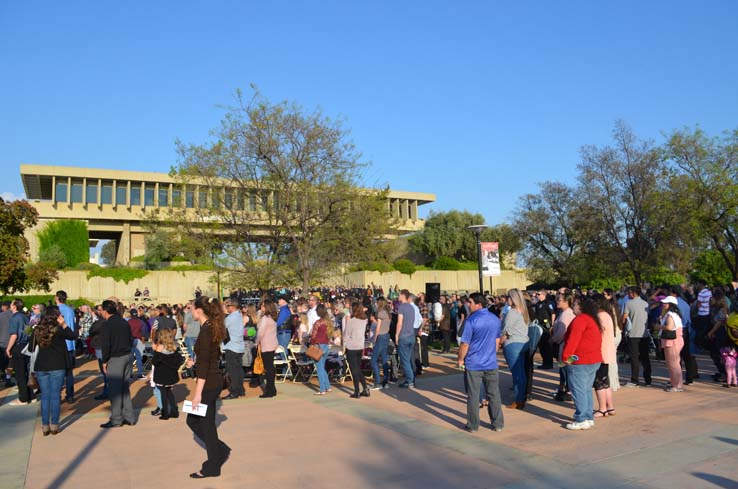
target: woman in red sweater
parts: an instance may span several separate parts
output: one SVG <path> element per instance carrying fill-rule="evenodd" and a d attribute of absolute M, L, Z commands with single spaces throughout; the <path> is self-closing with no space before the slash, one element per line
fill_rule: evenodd
<path fill-rule="evenodd" d="M 602 328 L 599 322 L 597 305 L 589 298 L 580 298 L 575 302 L 574 309 L 576 316 L 569 326 L 565 335 L 562 359 L 566 364 L 568 382 L 575 404 L 574 422 L 566 425 L 566 429 L 577 430 L 585 430 L 594 427 L 593 411 L 594 410 L 592 388 L 595 376 L 602 361 L 601 347 L 602 335 Z"/>

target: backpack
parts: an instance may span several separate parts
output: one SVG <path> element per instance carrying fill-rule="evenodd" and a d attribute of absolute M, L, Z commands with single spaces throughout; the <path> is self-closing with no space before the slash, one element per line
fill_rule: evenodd
<path fill-rule="evenodd" d="M 532 357 L 534 355 L 543 333 L 543 329 L 540 325 L 535 319 L 529 323 L 528 329 L 529 347 L 528 351 L 528 355 Z"/>

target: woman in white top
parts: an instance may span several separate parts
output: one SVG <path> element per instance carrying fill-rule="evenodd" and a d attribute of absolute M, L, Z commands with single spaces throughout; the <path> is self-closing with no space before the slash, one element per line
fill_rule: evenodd
<path fill-rule="evenodd" d="M 367 326 L 366 312 L 363 305 L 359 302 L 355 302 L 351 314 L 351 319 L 349 319 L 344 327 L 343 335 L 344 345 L 346 345 L 346 356 L 354 383 L 354 392 L 350 397 L 357 400 L 360 396 L 369 397 L 369 390 L 366 385 L 366 380 L 364 374 L 361 370 L 361 356 L 364 351 L 364 343 L 366 336 L 366 324 Z M 359 383 L 363 390 L 359 393 Z"/>
<path fill-rule="evenodd" d="M 683 387 L 682 374 L 680 362 L 680 354 L 681 350 L 684 346 L 682 331 L 683 326 L 676 298 L 672 296 L 668 296 L 661 300 L 662 306 L 662 311 L 659 329 L 660 329 L 661 345 L 663 349 L 666 362 L 670 375 L 671 387 L 664 388 L 668 392 L 683 392 Z"/>
<path fill-rule="evenodd" d="M 361 367 L 361 360 L 365 342 L 367 322 L 367 317 L 362 304 L 358 301 L 353 304 L 350 318 L 346 323 L 344 327 L 344 342 L 346 350 L 346 356 L 352 376 L 354 387 L 354 393 L 349 396 L 352 398 L 359 398 L 360 396 L 369 397 L 370 394 Z M 359 384 L 361 384 L 363 391 L 359 392 Z"/>

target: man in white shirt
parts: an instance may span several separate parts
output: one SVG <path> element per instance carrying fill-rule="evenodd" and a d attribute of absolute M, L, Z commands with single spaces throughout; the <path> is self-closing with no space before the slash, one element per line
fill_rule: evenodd
<path fill-rule="evenodd" d="M 307 314 L 308 320 L 308 334 L 311 334 L 314 323 L 319 319 L 318 315 L 316 310 L 319 303 L 318 297 L 314 295 L 310 295 L 308 299 L 308 303 L 309 307 Z"/>

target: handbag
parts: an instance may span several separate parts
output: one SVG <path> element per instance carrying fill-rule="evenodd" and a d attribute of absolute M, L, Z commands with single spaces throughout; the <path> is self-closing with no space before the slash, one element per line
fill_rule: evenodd
<path fill-rule="evenodd" d="M 33 391 L 34 390 L 38 390 L 39 388 L 35 373 L 30 373 L 28 377 L 27 386 L 27 387 Z"/>
<path fill-rule="evenodd" d="M 676 331 L 677 330 L 671 330 L 663 329 L 660 334 L 660 338 L 666 340 L 675 340 L 677 336 Z"/>
<path fill-rule="evenodd" d="M 253 368 L 252 370 L 254 375 L 261 375 L 265 372 L 263 360 L 261 354 L 260 345 L 257 348 L 257 354 L 255 358 Z"/>
<path fill-rule="evenodd" d="M 316 344 L 311 344 L 313 345 L 310 345 L 306 352 L 306 355 L 311 359 L 316 362 L 320 360 L 323 354 L 323 352 L 321 348 Z"/>

